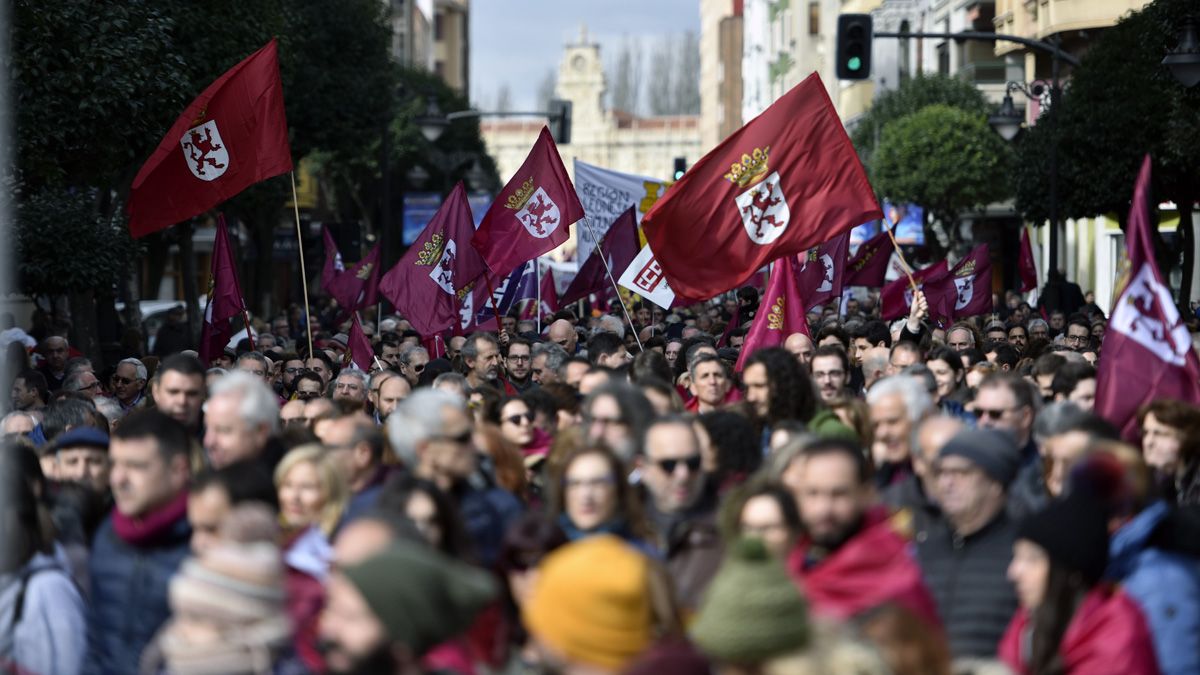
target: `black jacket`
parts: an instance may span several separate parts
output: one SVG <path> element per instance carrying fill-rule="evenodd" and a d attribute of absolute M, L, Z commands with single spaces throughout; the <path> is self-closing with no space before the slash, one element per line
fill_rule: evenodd
<path fill-rule="evenodd" d="M 1015 591 L 1006 576 L 1016 535 L 1016 524 L 1002 511 L 988 525 L 966 537 L 959 536 L 948 527 L 932 531 L 924 542 L 917 542 L 917 557 L 925 582 L 935 599 L 954 658 L 975 657 L 993 658 L 998 644 L 1018 606 Z"/>

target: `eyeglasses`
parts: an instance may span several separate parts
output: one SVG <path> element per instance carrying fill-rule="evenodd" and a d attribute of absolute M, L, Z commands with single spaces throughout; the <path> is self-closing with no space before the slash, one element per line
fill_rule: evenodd
<path fill-rule="evenodd" d="M 994 420 L 999 420 L 1003 418 L 1005 414 L 1010 411 L 1007 409 L 990 409 L 976 408 L 975 412 L 978 418 L 982 419 L 987 418 Z"/>
<path fill-rule="evenodd" d="M 1086 341 L 1090 338 L 1090 335 L 1068 335 L 1064 338 L 1066 342 L 1082 343 Z"/>
<path fill-rule="evenodd" d="M 514 355 L 506 357 L 506 361 L 526 362 L 530 360 L 530 355 Z"/>
<path fill-rule="evenodd" d="M 80 391 L 86 390 L 90 390 L 101 386 L 99 381 L 95 381 L 90 384 L 80 387 Z"/>
<path fill-rule="evenodd" d="M 531 413 L 513 415 L 503 418 L 503 421 L 519 426 L 523 420 L 529 423 L 532 423 L 534 419 L 534 415 Z"/>
<path fill-rule="evenodd" d="M 111 379 L 114 384 L 121 385 L 125 385 L 132 384 L 136 380 L 116 375 L 113 375 Z"/>
<path fill-rule="evenodd" d="M 421 374 L 424 370 L 426 368 L 426 364 L 404 364 L 409 368 L 416 374 Z"/>
<path fill-rule="evenodd" d="M 667 474 L 674 474 L 678 466 L 681 464 L 687 467 L 689 473 L 696 473 L 701 467 L 702 460 L 701 455 L 697 454 L 690 457 L 681 459 L 677 458 L 662 459 L 655 462 L 662 471 Z"/>

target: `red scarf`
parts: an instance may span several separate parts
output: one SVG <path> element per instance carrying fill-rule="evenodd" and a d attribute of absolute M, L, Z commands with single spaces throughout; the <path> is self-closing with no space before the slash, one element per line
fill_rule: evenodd
<path fill-rule="evenodd" d="M 187 510 L 188 492 L 184 489 L 175 497 L 163 505 L 139 518 L 127 516 L 117 509 L 113 511 L 113 525 L 116 535 L 131 546 L 144 546 L 153 542 L 169 530 L 180 520 L 186 518 Z"/>

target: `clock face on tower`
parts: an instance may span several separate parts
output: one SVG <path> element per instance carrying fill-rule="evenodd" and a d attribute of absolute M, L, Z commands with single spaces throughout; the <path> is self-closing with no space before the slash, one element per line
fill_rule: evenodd
<path fill-rule="evenodd" d="M 586 64 L 586 58 L 582 55 L 577 55 L 571 60 L 571 65 L 574 71 L 581 73 L 584 71 Z"/>

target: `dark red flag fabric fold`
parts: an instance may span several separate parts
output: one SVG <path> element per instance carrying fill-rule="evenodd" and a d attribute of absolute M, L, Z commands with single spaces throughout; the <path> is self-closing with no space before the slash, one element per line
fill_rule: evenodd
<path fill-rule="evenodd" d="M 805 302 L 807 309 L 823 305 L 832 299 L 842 296 L 849 241 L 848 231 L 798 256 L 799 268 L 797 275 L 800 293 Z"/>
<path fill-rule="evenodd" d="M 489 208 L 472 240 L 472 244 L 480 253 L 495 276 L 505 276 L 519 265 L 556 248 L 568 240 L 570 226 L 584 216 L 584 211 L 548 129 L 544 127 L 526 159 Z"/>
<path fill-rule="evenodd" d="M 744 284 L 765 264 L 786 256 L 795 256 L 862 223 L 883 217 L 857 155 L 818 75 L 812 74 L 700 160 L 660 198 L 642 220 L 642 228 L 673 290 L 681 297 L 703 300 Z"/>
<path fill-rule="evenodd" d="M 992 267 L 988 244 L 981 244 L 975 248 L 952 269 L 954 304 L 953 315 L 954 319 L 990 313 L 994 310 L 992 288 Z"/>
<path fill-rule="evenodd" d="M 323 284 L 323 289 L 337 301 L 343 313 L 352 312 L 377 303 L 380 277 L 379 267 L 380 247 L 378 242 L 363 259 L 340 272 L 335 272 L 327 285 Z M 341 259 L 339 253 L 337 259 L 339 265 Z"/>
<path fill-rule="evenodd" d="M 212 258 L 207 301 L 205 311 L 199 355 L 202 362 L 206 366 L 223 351 L 235 332 L 229 320 L 243 313 L 245 305 L 239 284 L 234 260 L 224 219 L 220 218 L 217 225 Z"/>
<path fill-rule="evenodd" d="M 881 288 L 884 284 L 889 262 L 893 251 L 888 232 L 883 231 L 874 237 L 860 245 L 852 259 L 848 262 L 844 282 L 846 286 L 861 286 L 873 288 Z"/>
<path fill-rule="evenodd" d="M 626 270 L 640 251 L 637 231 L 636 210 L 633 206 L 619 216 L 612 224 L 601 240 L 599 248 L 595 247 L 560 299 L 560 304 L 564 306 L 585 298 L 591 294 L 603 294 L 612 288 L 604 258 L 600 257 L 599 251 L 603 251 L 607 258 L 615 281 Z"/>
<path fill-rule="evenodd" d="M 1105 335 L 1098 369 L 1095 411 L 1121 430 L 1122 437 L 1129 442 L 1137 442 L 1140 434 L 1136 413 L 1142 405 L 1159 399 L 1172 399 L 1200 405 L 1200 362 L 1171 292 L 1164 282 L 1155 260 L 1149 216 L 1150 157 L 1146 155 L 1138 176 L 1126 232 L 1130 274 L 1129 281 L 1114 305 Z"/>
<path fill-rule="evenodd" d="M 936 321 L 947 321 L 951 319 L 954 304 L 953 283 L 942 283 L 950 280 L 949 271 L 946 261 L 942 260 L 935 264 L 912 273 L 913 278 L 918 288 L 925 294 L 929 308 L 929 315 Z M 907 276 L 903 276 L 885 285 L 881 292 L 881 318 L 885 320 L 897 319 L 908 315 L 912 301 L 912 290 Z"/>
<path fill-rule="evenodd" d="M 766 292 L 744 341 L 736 366 L 738 373 L 742 370 L 745 362 L 757 350 L 781 345 L 793 332 L 810 335 L 806 315 L 805 301 L 800 294 L 796 271 L 795 257 L 790 256 L 776 261 L 772 269 Z"/>
<path fill-rule="evenodd" d="M 250 185 L 293 170 L 275 39 L 222 75 L 186 108 L 140 170 L 133 181 L 127 206 L 131 236 L 138 238 L 209 210 L 236 195 Z"/>
<path fill-rule="evenodd" d="M 363 330 L 357 313 L 352 313 L 351 327 L 348 338 L 348 347 L 345 358 L 364 372 L 370 372 L 375 356 L 369 340 Z"/>
<path fill-rule="evenodd" d="M 1020 248 L 1018 260 L 1018 270 L 1021 282 L 1020 292 L 1024 293 L 1038 288 L 1036 267 L 1028 228 L 1023 227 L 1020 242 Z"/>
<path fill-rule="evenodd" d="M 464 185 L 460 182 L 455 187 L 421 234 L 394 268 L 384 274 L 379 290 L 423 336 L 458 327 L 464 300 L 468 304 L 475 286 L 486 269 L 485 261 L 470 244 L 475 229 Z"/>

